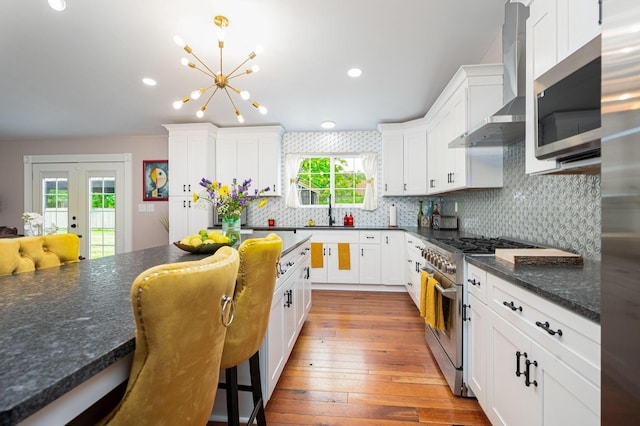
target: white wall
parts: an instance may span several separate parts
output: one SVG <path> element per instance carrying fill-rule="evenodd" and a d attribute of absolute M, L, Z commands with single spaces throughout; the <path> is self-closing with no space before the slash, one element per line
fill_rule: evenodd
<path fill-rule="evenodd" d="M 151 136 L 95 138 L 91 139 L 15 141 L 0 142 L 0 225 L 17 227 L 20 231 L 24 228 L 21 218 L 24 204 L 23 189 L 23 155 L 59 154 L 98 154 L 131 153 L 133 170 L 132 197 L 128 202 L 132 212 L 133 243 L 132 248 L 135 250 L 168 244 L 168 235 L 161 223 L 162 217 L 168 213 L 168 202 L 144 202 L 145 205 L 154 204 L 154 212 L 138 212 L 138 204 L 142 204 L 142 160 L 160 160 L 167 159 L 167 134 Z"/>

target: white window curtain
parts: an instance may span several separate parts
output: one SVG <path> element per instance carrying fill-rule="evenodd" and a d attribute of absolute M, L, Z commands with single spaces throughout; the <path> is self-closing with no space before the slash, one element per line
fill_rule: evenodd
<path fill-rule="evenodd" d="M 299 194 L 297 190 L 297 175 L 300 164 L 302 156 L 294 154 L 288 154 L 285 161 L 286 168 L 286 172 L 289 179 L 288 192 L 286 198 L 286 206 L 292 208 L 299 208 L 301 205 L 299 198 Z"/>
<path fill-rule="evenodd" d="M 375 177 L 377 169 L 377 155 L 373 153 L 362 154 L 363 167 L 367 181 L 365 189 L 365 194 L 363 202 L 362 209 L 371 211 L 377 209 L 377 200 L 375 188 L 376 188 Z"/>

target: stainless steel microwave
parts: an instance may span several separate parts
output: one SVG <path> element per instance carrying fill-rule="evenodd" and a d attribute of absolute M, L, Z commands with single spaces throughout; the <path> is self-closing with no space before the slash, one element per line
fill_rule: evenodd
<path fill-rule="evenodd" d="M 601 60 L 600 37 L 599 36 L 534 81 L 535 98 L 536 144 L 535 154 L 538 159 L 555 159 L 561 162 L 575 161 L 600 156 L 601 120 Z"/>

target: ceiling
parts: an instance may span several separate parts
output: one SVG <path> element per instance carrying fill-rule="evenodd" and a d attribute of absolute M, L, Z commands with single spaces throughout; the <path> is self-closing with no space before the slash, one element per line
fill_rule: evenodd
<path fill-rule="evenodd" d="M 230 23 L 226 35 L 223 66 L 225 73 L 239 65 L 259 43 L 266 50 L 252 62 L 260 65 L 260 72 L 233 80 L 234 85 L 251 92 L 252 98 L 270 109 L 265 117 L 234 93 L 232 94 L 248 125 L 280 124 L 288 131 L 319 131 L 321 120 L 335 120 L 335 130 L 374 130 L 378 123 L 404 121 L 423 116 L 460 65 L 480 63 L 499 37 L 505 0 L 322 0 L 68 0 L 65 12 L 52 11 L 45 0 L 3 0 L 0 10 L 0 140 L 82 138 L 115 135 L 142 135 L 167 134 L 161 124 L 206 121 L 222 128 L 239 125 L 227 96 L 218 92 L 201 120 L 194 115 L 203 100 L 189 102 L 178 112 L 171 104 L 209 82 L 204 75 L 179 63 L 185 52 L 172 41 L 178 33 L 205 63 L 216 70 L 219 62 L 214 15 L 226 15 Z M 345 72 L 355 66 L 363 70 L 362 76 L 353 80 Z M 154 87 L 145 86 L 140 79 L 151 76 L 159 83 Z"/>

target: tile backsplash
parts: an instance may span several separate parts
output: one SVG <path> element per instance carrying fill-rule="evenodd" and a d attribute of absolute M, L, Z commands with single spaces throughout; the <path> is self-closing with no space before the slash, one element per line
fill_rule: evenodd
<path fill-rule="evenodd" d="M 416 222 L 419 200 L 432 200 L 440 204 L 442 213 L 448 215 L 458 214 L 460 228 L 465 231 L 481 235 L 510 237 L 577 251 L 586 258 L 599 259 L 601 250 L 600 236 L 601 208 L 600 175 L 526 175 L 524 141 L 504 147 L 504 187 L 500 188 L 433 197 L 378 197 L 378 208 L 374 211 L 334 209 L 334 217 L 339 224 L 346 213 L 352 213 L 356 226 L 384 227 L 388 225 L 390 204 L 396 204 L 398 226 L 413 226 Z M 343 132 L 289 132 L 284 134 L 282 147 L 283 163 L 287 153 L 345 153 L 376 152 L 378 156 L 378 195 L 382 192 L 381 134 L 376 131 L 347 131 Z M 274 218 L 277 226 L 304 226 L 310 218 L 320 225 L 326 225 L 328 221 L 328 208 L 287 208 L 283 197 L 269 197 L 269 203 L 261 210 L 252 205 L 249 210 L 249 225 L 266 227 L 268 218 Z M 456 201 L 458 205 L 458 213 L 453 212 Z"/>

